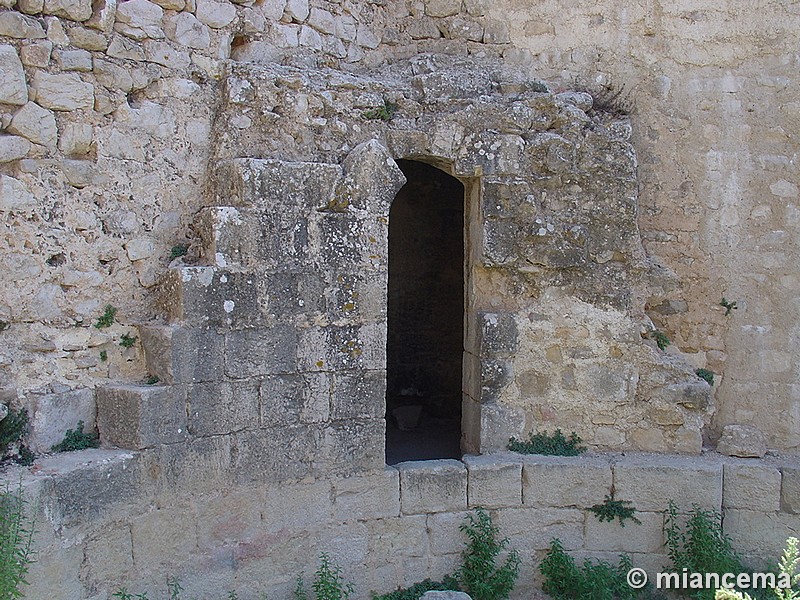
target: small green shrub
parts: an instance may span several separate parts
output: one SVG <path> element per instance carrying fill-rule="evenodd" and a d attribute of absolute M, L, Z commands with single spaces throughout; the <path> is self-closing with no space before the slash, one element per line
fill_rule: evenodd
<path fill-rule="evenodd" d="M 99 359 L 100 357 L 101 362 L 106 362 L 108 359 L 108 354 L 106 350 L 102 350 L 99 354 Z"/>
<path fill-rule="evenodd" d="M 797 568 L 800 564 L 800 551 L 797 538 L 790 537 L 787 541 L 779 566 L 776 581 L 779 586 L 771 590 L 778 600 L 800 600 L 800 591 L 796 588 L 800 588 L 800 573 Z M 714 600 L 755 600 L 748 593 L 727 589 L 719 589 L 715 591 Z M 783 584 L 781 578 L 787 581 L 791 587 L 779 587 Z M 758 593 L 763 596 L 765 591 L 759 589 Z"/>
<path fill-rule="evenodd" d="M 6 330 L 10 325 L 8 322 L 0 320 L 0 332 L 2 332 Z"/>
<path fill-rule="evenodd" d="M 11 445 L 20 441 L 27 430 L 28 422 L 28 414 L 26 409 L 16 410 L 9 408 L 8 414 L 0 423 L 0 453 L 2 453 L 2 458 L 7 458 Z"/>
<path fill-rule="evenodd" d="M 304 582 L 302 574 L 297 576 L 296 583 L 293 596 L 294 596 L 294 600 L 309 600 L 308 596 L 305 590 Z"/>
<path fill-rule="evenodd" d="M 24 597 L 20 586 L 27 585 L 26 577 L 28 572 L 28 566 L 32 558 L 32 552 L 31 547 L 35 526 L 33 519 L 28 517 L 25 510 L 26 503 L 21 483 L 13 492 L 7 484 L 4 492 L 0 493 L 0 598 L 9 600 Z"/>
<path fill-rule="evenodd" d="M 170 260 L 174 260 L 176 258 L 187 255 L 188 250 L 189 246 L 185 244 L 177 244 L 172 247 L 170 253 Z"/>
<path fill-rule="evenodd" d="M 602 522 L 606 521 L 610 522 L 617 518 L 621 527 L 625 527 L 625 520 L 631 520 L 639 525 L 641 522 L 635 515 L 636 510 L 630 501 L 622 500 L 616 500 L 612 491 L 612 495 L 606 495 L 603 503 L 594 505 L 588 509 Z"/>
<path fill-rule="evenodd" d="M 138 338 L 135 336 L 130 336 L 127 334 L 122 334 L 119 345 L 125 348 L 130 348 L 134 346 Z"/>
<path fill-rule="evenodd" d="M 149 376 L 145 381 L 146 385 L 155 385 L 155 384 L 159 383 L 160 379 L 158 376 Z"/>
<path fill-rule="evenodd" d="M 104 313 L 100 316 L 95 324 L 95 328 L 100 329 L 110 327 L 114 323 L 117 311 L 117 309 L 111 305 L 105 305 Z"/>
<path fill-rule="evenodd" d="M 666 515 L 664 528 L 667 549 L 675 572 L 704 573 L 716 573 L 721 575 L 725 573 L 741 573 L 747 571 L 733 548 L 730 540 L 722 531 L 721 515 L 715 511 L 702 509 L 695 505 L 682 526 L 675 502 L 670 502 Z M 715 589 L 694 589 L 679 591 L 683 594 L 688 595 L 698 600 L 714 600 Z"/>
<path fill-rule="evenodd" d="M 461 590 L 457 580 L 451 575 L 446 575 L 441 582 L 434 581 L 430 579 L 426 579 L 413 585 L 408 588 L 399 589 L 382 595 L 372 594 L 372 600 L 418 600 L 426 591 L 444 591 L 448 590 L 457 591 Z"/>
<path fill-rule="evenodd" d="M 75 429 L 68 429 L 63 440 L 50 448 L 52 452 L 63 452 L 81 450 L 100 447 L 99 436 L 96 432 L 83 433 L 84 423 L 81 419 L 78 423 Z"/>
<path fill-rule="evenodd" d="M 732 310 L 738 309 L 737 303 L 736 301 L 730 302 L 724 297 L 721 299 L 720 306 L 725 307 L 725 316 L 729 316 Z"/>
<path fill-rule="evenodd" d="M 468 514 L 459 529 L 467 536 L 467 545 L 462 554 L 462 563 L 455 576 L 461 586 L 473 600 L 506 600 L 514 586 L 519 573 L 520 559 L 518 552 L 513 549 L 507 552 L 505 561 L 500 567 L 496 561 L 506 549 L 509 543 L 507 538 L 499 539 L 499 528 L 493 524 L 488 513 L 478 507 L 473 514 Z"/>
<path fill-rule="evenodd" d="M 521 441 L 513 437 L 509 440 L 508 449 L 523 454 L 533 454 L 567 456 L 576 456 L 586 451 L 586 447 L 580 446 L 582 439 L 573 431 L 567 440 L 560 429 L 556 429 L 556 431 L 551 435 L 544 433 L 531 433 L 528 441 Z"/>
<path fill-rule="evenodd" d="M 703 368 L 699 368 L 695 370 L 695 374 L 702 379 L 706 381 L 709 385 L 714 386 L 714 378 L 715 374 L 711 371 L 707 369 Z"/>
<path fill-rule="evenodd" d="M 394 116 L 398 109 L 398 104 L 385 100 L 383 106 L 363 112 L 364 119 L 390 121 Z"/>
<path fill-rule="evenodd" d="M 314 600 L 347 600 L 353 593 L 353 587 L 351 583 L 345 581 L 340 567 L 333 562 L 328 554 L 323 552 L 320 556 L 320 563 L 316 571 L 311 587 L 314 593 Z M 301 574 L 297 579 L 294 595 L 295 600 L 309 600 Z"/>
<path fill-rule="evenodd" d="M 658 348 L 662 351 L 666 350 L 669 345 L 671 345 L 671 341 L 665 333 L 659 330 L 653 330 L 648 333 L 648 336 L 656 342 Z"/>

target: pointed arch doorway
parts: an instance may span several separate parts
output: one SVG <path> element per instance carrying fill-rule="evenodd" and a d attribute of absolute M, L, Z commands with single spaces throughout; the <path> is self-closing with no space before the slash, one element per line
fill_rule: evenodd
<path fill-rule="evenodd" d="M 397 164 L 408 180 L 392 202 L 389 221 L 389 265 L 387 311 L 387 414 L 386 459 L 388 465 L 403 461 L 461 457 L 462 360 L 464 348 L 464 273 L 465 187 L 459 180 L 428 164 L 409 160 L 398 160 Z"/>

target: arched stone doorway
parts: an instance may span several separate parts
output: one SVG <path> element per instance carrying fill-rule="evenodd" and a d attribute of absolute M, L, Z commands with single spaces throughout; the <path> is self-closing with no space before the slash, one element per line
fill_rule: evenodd
<path fill-rule="evenodd" d="M 387 357 L 387 463 L 394 464 L 401 461 L 460 457 L 462 389 L 462 359 L 464 347 L 464 236 L 465 188 L 459 180 L 428 164 L 400 159 L 397 163 L 408 180 L 393 201 L 389 222 L 389 251 Z"/>

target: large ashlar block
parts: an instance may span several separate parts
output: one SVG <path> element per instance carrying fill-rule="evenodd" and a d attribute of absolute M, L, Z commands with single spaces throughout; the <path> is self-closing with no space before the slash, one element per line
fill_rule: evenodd
<path fill-rule="evenodd" d="M 245 378 L 263 375 L 289 373 L 296 370 L 297 331 L 294 327 L 287 325 L 278 325 L 270 328 L 252 329 L 229 332 L 225 337 L 225 369 L 228 376 L 234 378 Z"/>
<path fill-rule="evenodd" d="M 781 490 L 781 473 L 776 467 L 761 463 L 750 464 L 746 463 L 725 463 L 723 473 L 723 508 L 728 509 L 741 509 L 765 512 L 774 512 L 780 510 Z"/>
<path fill-rule="evenodd" d="M 187 439 L 187 422 L 184 391 L 174 387 L 156 386 L 119 385 L 99 388 L 97 392 L 97 402 L 98 414 L 97 421 L 102 443 L 128 449 L 142 449 L 158 445 L 180 442 Z"/>
<path fill-rule="evenodd" d="M 256 429 L 260 426 L 259 403 L 259 381 L 240 381 L 238 382 L 204 383 L 190 386 L 187 391 L 188 427 L 192 435 L 201 436 L 223 434 L 246 429 Z"/>
<path fill-rule="evenodd" d="M 675 501 L 680 511 L 688 511 L 695 505 L 705 509 L 722 510 L 722 480 L 723 468 L 721 462 L 707 457 L 698 458 L 690 457 L 631 454 L 620 459 L 613 467 L 616 498 L 631 500 L 640 511 L 661 511 L 667 508 L 670 500 Z"/>
<path fill-rule="evenodd" d="M 782 554 L 787 538 L 791 536 L 796 536 L 800 528 L 800 516 L 781 513 L 767 513 L 752 511 L 731 509 L 725 511 L 723 526 L 724 533 L 732 538 L 733 547 L 747 549 L 748 554 L 771 558 L 774 564 Z"/>
<path fill-rule="evenodd" d="M 432 555 L 437 556 L 456 554 L 460 552 L 463 548 L 465 543 L 465 535 L 460 529 L 467 519 L 468 512 L 448 512 L 429 515 L 427 519 L 427 528 L 430 539 L 430 550 Z"/>
<path fill-rule="evenodd" d="M 606 457 L 579 456 L 575 457 L 540 456 L 524 457 L 522 478 L 523 488 L 523 501 L 526 506 L 559 507 L 574 507 L 582 509 L 602 502 L 606 494 L 610 494 L 612 483 L 612 474 L 610 462 Z M 620 496 L 619 499 L 629 499 Z"/>
<path fill-rule="evenodd" d="M 264 510 L 265 525 L 269 531 L 279 531 L 283 530 L 296 531 L 318 527 L 324 527 L 333 520 L 334 506 L 331 483 L 328 479 L 288 484 L 269 484 L 266 488 Z"/>
<path fill-rule="evenodd" d="M 401 509 L 403 514 L 415 514 L 451 511 L 464 511 L 467 507 L 467 470 L 462 462 L 454 460 L 434 460 L 399 463 L 396 467 L 400 473 Z"/>
<path fill-rule="evenodd" d="M 407 515 L 400 517 L 395 517 L 368 521 L 369 539 L 369 550 L 376 563 L 396 561 L 398 557 L 426 557 L 428 553 L 427 517 L 423 515 Z"/>
<path fill-rule="evenodd" d="M 521 506 L 522 502 L 522 465 L 518 456 L 507 454 L 477 456 L 464 456 L 463 461 L 467 468 L 468 476 L 468 503 L 469 507 L 497 508 Z"/>
<path fill-rule="evenodd" d="M 784 467 L 782 470 L 781 504 L 781 510 L 794 514 L 800 514 L 800 469 L 796 468 Z"/>
<path fill-rule="evenodd" d="M 148 326 L 139 328 L 148 373 L 159 378 L 162 383 L 169 384 L 206 382 L 217 381 L 223 378 L 224 337 L 211 330 L 186 328 L 179 326 Z"/>
<path fill-rule="evenodd" d="M 498 526 L 503 537 L 508 537 L 511 542 L 511 546 L 517 548 L 525 556 L 529 556 L 533 551 L 547 550 L 553 538 L 558 538 L 566 550 L 575 550 L 583 547 L 584 537 L 584 512 L 580 510 L 567 508 L 560 509 L 538 508 L 518 508 L 498 511 L 493 523 Z"/>
<path fill-rule="evenodd" d="M 388 467 L 375 473 L 333 480 L 334 518 L 339 521 L 380 519 L 400 516 L 400 479 L 398 469 Z"/>
<path fill-rule="evenodd" d="M 635 516 L 642 523 L 638 524 L 630 520 L 625 520 L 623 527 L 618 520 L 601 522 L 593 513 L 587 513 L 586 517 L 585 538 L 585 548 L 589 550 L 623 552 L 657 553 L 663 550 L 663 513 L 653 513 L 636 511 Z"/>
<path fill-rule="evenodd" d="M 156 508 L 131 520 L 131 536 L 133 544 L 134 567 L 141 572 L 160 573 L 168 569 L 174 569 L 188 561 L 190 556 L 197 548 L 196 523 L 197 517 L 191 505 L 174 502 L 167 508 Z"/>

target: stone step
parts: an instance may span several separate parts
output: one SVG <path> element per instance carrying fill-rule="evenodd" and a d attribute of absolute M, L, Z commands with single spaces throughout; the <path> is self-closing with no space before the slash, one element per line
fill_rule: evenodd
<path fill-rule="evenodd" d="M 177 387 L 160 385 L 111 385 L 97 389 L 97 422 L 102 444 L 130 450 L 139 450 L 165 444 L 182 442 L 188 439 L 185 392 Z"/>
<path fill-rule="evenodd" d="M 216 381 L 224 379 L 224 336 L 211 329 L 170 325 L 139 326 L 140 337 L 145 357 L 145 362 L 148 373 L 158 378 L 160 384 L 167 385 Z"/>

